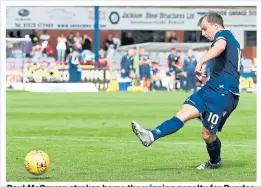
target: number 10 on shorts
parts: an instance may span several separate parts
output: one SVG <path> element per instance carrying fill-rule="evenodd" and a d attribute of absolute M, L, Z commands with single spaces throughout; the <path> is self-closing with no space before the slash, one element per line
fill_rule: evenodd
<path fill-rule="evenodd" d="M 219 117 L 218 115 L 211 112 L 210 113 L 207 121 L 214 125 L 216 125 L 218 123 Z"/>

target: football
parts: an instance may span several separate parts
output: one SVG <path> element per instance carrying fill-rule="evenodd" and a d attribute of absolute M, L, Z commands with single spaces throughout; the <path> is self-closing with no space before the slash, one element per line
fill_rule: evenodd
<path fill-rule="evenodd" d="M 39 150 L 34 150 L 30 152 L 26 155 L 24 162 L 26 170 L 33 175 L 38 175 L 36 176 L 43 175 L 49 169 L 50 165 L 50 159 L 48 155 L 48 154 L 43 151 Z"/>

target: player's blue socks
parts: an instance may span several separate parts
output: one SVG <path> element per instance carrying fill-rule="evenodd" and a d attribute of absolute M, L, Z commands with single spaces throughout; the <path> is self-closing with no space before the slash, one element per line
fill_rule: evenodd
<path fill-rule="evenodd" d="M 174 117 L 172 118 L 168 120 L 167 120 L 153 130 L 151 131 L 154 137 L 154 140 L 156 140 L 167 135 L 174 133 L 179 130 L 179 129 L 183 127 L 184 123 L 178 118 L 176 117 Z"/>
<path fill-rule="evenodd" d="M 221 159 L 220 157 L 221 149 L 221 142 L 219 138 L 217 136 L 215 141 L 211 143 L 207 143 L 207 150 L 210 157 L 210 162 L 214 164 L 218 163 Z"/>

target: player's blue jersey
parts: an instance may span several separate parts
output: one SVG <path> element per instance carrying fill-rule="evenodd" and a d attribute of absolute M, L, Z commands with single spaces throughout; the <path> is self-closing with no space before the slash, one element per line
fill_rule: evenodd
<path fill-rule="evenodd" d="M 213 87 L 218 88 L 218 87 L 229 90 L 231 92 L 237 95 L 239 95 L 239 89 L 240 67 L 240 63 L 241 59 L 240 58 L 241 54 L 240 49 L 240 45 L 233 35 L 229 30 L 221 30 L 215 34 L 214 40 L 212 44 L 213 47 L 218 40 L 222 39 L 226 41 L 226 48 L 220 55 L 213 59 L 212 59 L 210 63 L 214 63 L 214 66 L 210 76 L 210 79 L 207 84 Z"/>
<path fill-rule="evenodd" d="M 149 60 L 149 56 L 145 55 L 141 56 L 139 58 L 140 61 L 145 61 Z"/>
<path fill-rule="evenodd" d="M 174 62 L 176 65 L 179 59 L 179 56 L 171 54 L 168 56 L 168 66 L 170 70 L 170 72 L 172 72 L 176 70 L 176 69 L 175 65 L 174 67 L 172 63 Z"/>
<path fill-rule="evenodd" d="M 151 74 L 150 73 L 150 64 L 142 64 L 144 65 L 139 65 L 139 69 L 140 77 L 143 78 L 150 78 Z M 140 61 L 148 61 L 150 60 L 149 56 L 145 55 L 141 56 L 139 58 Z"/>
<path fill-rule="evenodd" d="M 177 63 L 179 59 L 179 56 L 171 54 L 168 56 L 168 60 L 171 62 L 175 61 L 173 62 Z"/>
<path fill-rule="evenodd" d="M 140 61 L 148 61 L 150 59 L 149 56 L 145 55 L 141 56 L 139 58 Z M 148 70 L 149 72 L 150 66 L 149 64 L 144 64 L 139 66 L 142 68 L 144 68 Z"/>
<path fill-rule="evenodd" d="M 133 69 L 133 64 L 134 66 L 133 61 L 134 63 L 134 58 L 127 55 L 126 55 L 122 57 L 121 62 L 121 69 L 125 69 L 125 71 L 129 71 L 128 72 Z"/>

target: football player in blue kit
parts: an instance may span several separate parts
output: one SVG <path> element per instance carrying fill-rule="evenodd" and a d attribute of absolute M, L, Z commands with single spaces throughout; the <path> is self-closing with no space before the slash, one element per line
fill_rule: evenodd
<path fill-rule="evenodd" d="M 169 79 L 168 83 L 167 88 L 169 91 L 171 90 L 175 91 L 176 89 L 176 81 L 177 75 L 183 72 L 182 67 L 179 66 L 180 58 L 177 54 L 177 52 L 176 48 L 172 48 L 171 50 L 171 54 L 168 55 L 168 66 L 169 70 L 166 74 L 169 78 Z M 181 88 L 183 88 L 182 85 L 181 83 Z"/>
<path fill-rule="evenodd" d="M 227 119 L 236 108 L 239 101 L 239 96 L 240 60 L 240 46 L 238 42 L 230 31 L 224 28 L 223 19 L 220 15 L 214 12 L 209 12 L 200 19 L 198 24 L 201 28 L 203 36 L 213 42 L 210 49 L 197 64 L 195 71 L 197 78 L 201 80 L 204 75 L 204 71 L 205 63 L 210 60 L 214 65 L 209 81 L 199 90 L 188 97 L 179 111 L 175 116 L 165 121 L 154 129 L 150 131 L 139 125 L 136 121 L 131 121 L 132 129 L 135 134 L 140 140 L 143 145 L 147 147 L 160 138 L 174 133 L 181 129 L 187 121 L 195 118 L 199 118 L 203 124 L 202 131 L 202 137 L 206 144 L 207 151 L 210 159 L 197 167 L 198 170 L 209 169 L 214 169 L 222 167 L 224 163 L 221 157 L 221 142 L 216 133 L 220 132 Z"/>
<path fill-rule="evenodd" d="M 148 89 L 148 90 L 150 89 L 151 77 L 150 69 L 151 61 L 148 55 L 145 54 L 145 49 L 143 48 L 141 48 L 139 52 L 139 68 L 140 78 L 142 82 L 144 88 Z"/>

